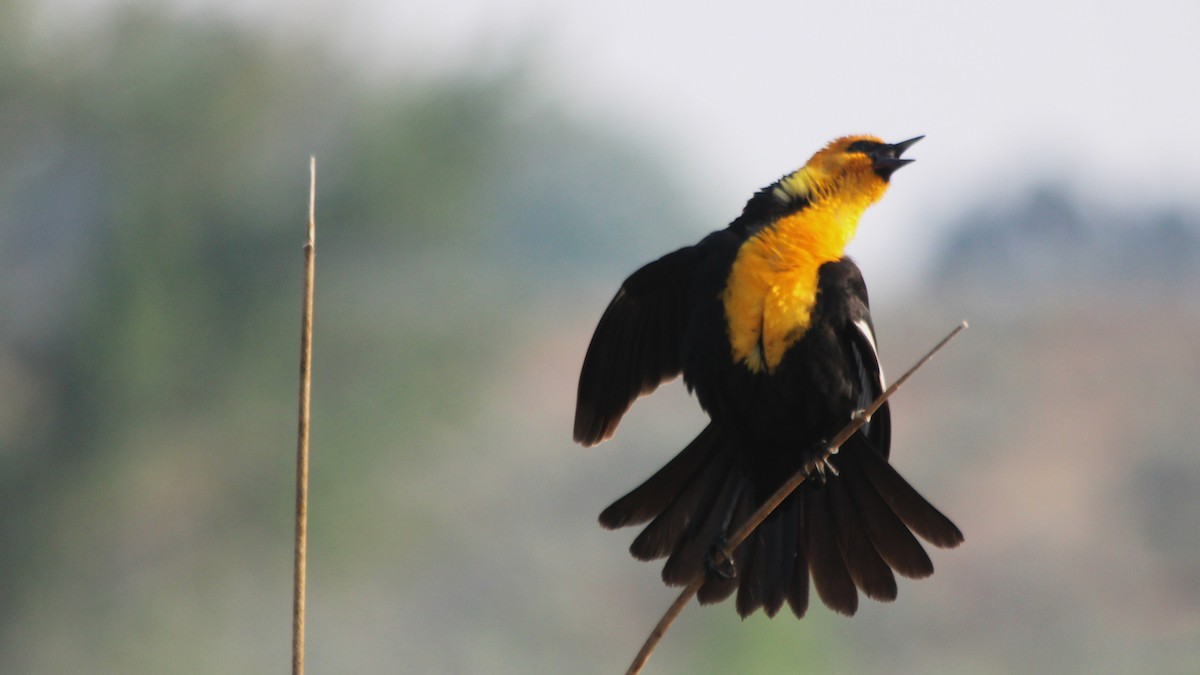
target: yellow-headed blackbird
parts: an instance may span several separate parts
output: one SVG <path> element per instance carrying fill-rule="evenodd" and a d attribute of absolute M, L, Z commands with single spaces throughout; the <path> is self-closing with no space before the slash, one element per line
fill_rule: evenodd
<path fill-rule="evenodd" d="M 890 412 L 885 404 L 840 450 L 827 467 L 820 462 L 827 441 L 884 390 L 884 384 L 865 284 L 858 267 L 843 254 L 865 209 L 882 197 L 895 170 L 910 162 L 900 156 L 921 137 L 890 145 L 873 136 L 851 136 L 832 141 L 801 168 L 756 193 L 729 227 L 646 265 L 629 277 L 604 312 L 589 346 L 580 377 L 573 438 L 587 446 L 609 438 L 634 400 L 679 374 L 712 420 L 699 436 L 653 476 L 602 512 L 600 523 L 610 529 L 649 522 L 630 548 L 641 561 L 667 557 L 662 579 L 670 585 L 685 585 L 703 571 L 708 576 L 697 597 L 703 604 L 721 601 L 737 590 L 736 610 L 745 617 L 760 607 L 773 617 L 786 601 L 798 617 L 807 611 L 810 573 L 818 595 L 832 610 L 851 616 L 858 607 L 858 589 L 876 600 L 891 601 L 898 593 L 893 571 L 912 579 L 931 575 L 932 563 L 913 533 L 939 547 L 953 547 L 963 540 L 957 527 L 920 495 L 890 466 Z M 733 553 L 733 573 L 713 556 L 732 532 L 790 476 L 802 469 L 821 474 L 804 483 Z"/>

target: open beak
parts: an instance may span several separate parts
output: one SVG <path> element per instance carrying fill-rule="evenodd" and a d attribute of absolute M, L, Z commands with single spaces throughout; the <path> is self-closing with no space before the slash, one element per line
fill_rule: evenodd
<path fill-rule="evenodd" d="M 899 168 L 914 161 L 910 159 L 901 159 L 902 154 L 911 146 L 925 137 L 921 135 L 896 144 L 884 145 L 872 153 L 873 167 L 876 173 L 886 180 L 890 178 L 891 174 Z"/>

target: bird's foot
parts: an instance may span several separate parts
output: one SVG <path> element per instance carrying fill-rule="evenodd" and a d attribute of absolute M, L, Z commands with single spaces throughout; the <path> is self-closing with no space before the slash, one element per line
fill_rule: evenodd
<path fill-rule="evenodd" d="M 725 537 L 721 536 L 714 543 L 705 559 L 705 569 L 710 578 L 715 578 L 728 581 L 735 578 L 737 574 L 735 565 L 730 555 Z"/>
<path fill-rule="evenodd" d="M 827 472 L 834 476 L 840 475 L 836 467 L 832 462 L 832 456 L 837 452 L 830 452 L 826 443 L 822 442 L 820 445 L 821 450 L 819 456 L 811 462 L 808 468 L 808 473 L 811 478 L 815 474 L 822 485 L 827 481 Z"/>

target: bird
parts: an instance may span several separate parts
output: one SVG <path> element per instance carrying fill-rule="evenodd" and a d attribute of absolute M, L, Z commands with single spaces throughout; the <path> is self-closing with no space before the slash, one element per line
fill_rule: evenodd
<path fill-rule="evenodd" d="M 844 253 L 865 210 L 884 195 L 896 170 L 914 161 L 901 155 L 924 136 L 890 144 L 872 135 L 851 135 L 832 140 L 799 168 L 756 192 L 729 226 L 643 266 L 626 279 L 601 316 L 584 356 L 578 384 L 573 437 L 586 447 L 610 438 L 635 400 L 680 375 L 710 419 L 706 427 L 655 474 L 602 511 L 599 522 L 607 529 L 645 525 L 629 547 L 633 557 L 645 561 L 666 558 L 661 577 L 667 585 L 682 586 L 705 574 L 697 596 L 701 604 L 719 603 L 736 593 L 736 611 L 744 618 L 760 609 L 773 618 L 785 604 L 801 619 L 809 608 L 810 584 L 826 607 L 847 617 L 857 612 L 860 593 L 886 603 L 897 598 L 896 575 L 916 579 L 932 575 L 934 565 L 917 537 L 939 548 L 953 548 L 964 540 L 958 527 L 911 486 L 890 463 L 891 413 L 886 403 L 831 457 L 826 443 L 884 391 L 885 384 L 865 282 L 858 266 Z M 729 535 L 783 483 L 800 470 L 809 476 L 727 559 L 720 558 Z"/>

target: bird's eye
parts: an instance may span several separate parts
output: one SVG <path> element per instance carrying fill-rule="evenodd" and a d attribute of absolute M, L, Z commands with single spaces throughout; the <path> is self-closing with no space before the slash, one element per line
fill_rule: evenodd
<path fill-rule="evenodd" d="M 868 153 L 878 148 L 882 145 L 876 141 L 860 140 L 853 143 L 846 148 L 846 152 L 851 153 L 857 152 Z"/>

